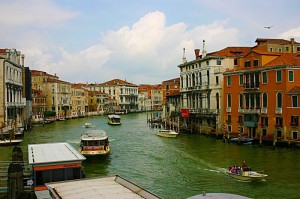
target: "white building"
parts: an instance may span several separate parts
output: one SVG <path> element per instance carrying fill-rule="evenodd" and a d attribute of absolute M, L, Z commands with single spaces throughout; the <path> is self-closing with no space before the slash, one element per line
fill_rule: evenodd
<path fill-rule="evenodd" d="M 189 118 L 185 121 L 193 132 L 194 131 L 201 133 L 220 133 L 222 129 L 223 114 L 222 113 L 222 102 L 223 72 L 229 69 L 233 69 L 236 64 L 237 57 L 244 55 L 250 51 L 250 47 L 228 47 L 219 51 L 207 54 L 203 44 L 203 52 L 201 56 L 199 48 L 195 50 L 196 59 L 187 63 L 184 53 L 183 59 L 183 63 L 178 66 L 180 69 L 180 81 L 181 89 L 180 87 L 181 99 L 181 109 L 189 109 Z"/>

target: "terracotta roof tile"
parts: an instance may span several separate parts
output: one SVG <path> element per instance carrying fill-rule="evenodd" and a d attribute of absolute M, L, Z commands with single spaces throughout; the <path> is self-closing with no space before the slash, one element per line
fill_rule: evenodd
<path fill-rule="evenodd" d="M 291 44 L 291 41 L 290 40 L 278 39 L 261 38 L 260 38 L 257 38 L 255 42 L 258 43 L 259 46 L 259 43 L 276 44 L 285 45 Z M 299 43 L 295 41 L 294 43 L 296 44 L 300 44 Z"/>
<path fill-rule="evenodd" d="M 282 53 L 282 54 L 272 61 L 264 65 L 263 67 L 274 66 L 300 66 L 300 54 L 290 53 Z"/>
<path fill-rule="evenodd" d="M 251 47 L 227 47 L 223 49 L 215 52 L 209 53 L 208 52 L 207 56 L 215 56 L 226 57 L 230 57 L 243 56 L 249 53 L 251 49 Z"/>
<path fill-rule="evenodd" d="M 128 85 L 137 86 L 135 84 L 127 82 L 123 80 L 118 79 L 114 79 L 109 81 L 108 81 L 101 84 L 99 85 L 120 85 L 118 84 L 123 85 Z"/>

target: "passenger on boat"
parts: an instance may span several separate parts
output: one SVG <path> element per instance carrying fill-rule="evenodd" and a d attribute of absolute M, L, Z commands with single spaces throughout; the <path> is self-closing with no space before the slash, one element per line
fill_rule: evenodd
<path fill-rule="evenodd" d="M 248 167 L 248 166 L 246 162 L 247 161 L 243 161 L 242 168 L 247 167 Z"/>

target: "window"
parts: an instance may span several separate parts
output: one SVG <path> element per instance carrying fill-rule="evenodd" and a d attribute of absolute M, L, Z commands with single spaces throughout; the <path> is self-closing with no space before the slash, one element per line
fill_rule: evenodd
<path fill-rule="evenodd" d="M 221 65 L 221 60 L 217 59 L 219 60 L 216 60 L 216 64 L 219 65 Z"/>
<path fill-rule="evenodd" d="M 262 83 L 266 84 L 267 82 L 267 72 L 262 72 Z"/>
<path fill-rule="evenodd" d="M 281 82 L 282 80 L 282 74 L 281 70 L 277 70 L 276 73 L 276 82 Z"/>
<path fill-rule="evenodd" d="M 227 107 L 231 107 L 231 94 L 228 94 L 227 97 Z"/>
<path fill-rule="evenodd" d="M 209 61 L 206 61 L 206 65 L 208 66 L 209 65 Z"/>
<path fill-rule="evenodd" d="M 277 137 L 280 138 L 282 137 L 282 131 L 281 130 L 277 130 Z"/>
<path fill-rule="evenodd" d="M 243 85 L 243 75 L 239 75 L 239 84 L 242 85 Z"/>
<path fill-rule="evenodd" d="M 269 51 L 272 52 L 273 52 L 273 48 L 269 48 Z"/>
<path fill-rule="evenodd" d="M 261 126 L 264 127 L 268 126 L 268 117 L 261 117 Z"/>
<path fill-rule="evenodd" d="M 263 99 L 262 106 L 263 108 L 267 108 L 267 93 L 263 93 Z"/>
<path fill-rule="evenodd" d="M 292 96 L 292 107 L 298 107 L 298 96 Z"/>
<path fill-rule="evenodd" d="M 280 48 L 279 47 L 278 52 L 282 52 L 282 49 Z"/>
<path fill-rule="evenodd" d="M 291 116 L 291 126 L 298 126 L 298 116 Z"/>
<path fill-rule="evenodd" d="M 282 127 L 283 122 L 283 118 L 281 117 L 276 117 L 276 127 Z"/>
<path fill-rule="evenodd" d="M 277 108 L 282 108 L 282 95 L 279 91 L 279 93 L 277 93 Z"/>
<path fill-rule="evenodd" d="M 231 76 L 228 76 L 227 79 L 227 86 L 231 86 Z"/>
<path fill-rule="evenodd" d="M 297 47 L 297 52 L 300 52 L 300 47 Z"/>
<path fill-rule="evenodd" d="M 231 122 L 231 115 L 228 115 L 227 121 L 230 122 Z"/>
<path fill-rule="evenodd" d="M 216 76 L 216 85 L 219 85 L 219 78 L 220 77 Z"/>
<path fill-rule="evenodd" d="M 255 67 L 259 66 L 259 60 L 255 60 L 254 59 L 253 64 Z"/>
<path fill-rule="evenodd" d="M 292 139 L 297 140 L 298 140 L 298 131 L 292 131 Z"/>
<path fill-rule="evenodd" d="M 239 107 L 243 107 L 243 94 L 239 94 Z"/>
<path fill-rule="evenodd" d="M 242 124 L 243 122 L 243 117 L 244 116 L 240 115 L 238 117 L 238 123 Z"/>
<path fill-rule="evenodd" d="M 237 63 L 237 58 L 235 58 L 234 60 L 234 64 L 236 67 Z"/>
<path fill-rule="evenodd" d="M 287 52 L 289 52 L 289 47 L 286 47 L 285 50 Z"/>
<path fill-rule="evenodd" d="M 267 136 L 267 128 L 263 128 L 262 130 L 262 134 L 263 136 Z"/>
<path fill-rule="evenodd" d="M 294 71 L 288 71 L 288 74 L 289 82 L 293 82 L 294 80 Z"/>
<path fill-rule="evenodd" d="M 251 61 L 245 61 L 245 67 L 251 67 Z"/>

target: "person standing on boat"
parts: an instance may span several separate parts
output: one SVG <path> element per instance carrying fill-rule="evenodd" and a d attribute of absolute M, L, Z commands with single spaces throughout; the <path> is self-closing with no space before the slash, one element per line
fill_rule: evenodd
<path fill-rule="evenodd" d="M 247 161 L 243 161 L 242 168 L 247 167 L 248 167 L 248 166 L 246 162 Z"/>

